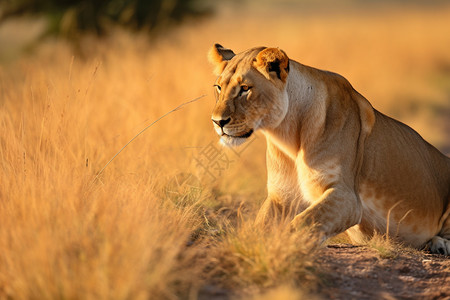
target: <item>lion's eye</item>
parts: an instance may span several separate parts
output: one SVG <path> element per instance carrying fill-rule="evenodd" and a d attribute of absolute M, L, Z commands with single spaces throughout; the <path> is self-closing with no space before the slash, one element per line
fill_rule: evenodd
<path fill-rule="evenodd" d="M 214 85 L 214 87 L 215 87 L 217 92 L 220 93 L 221 91 L 221 87 L 218 85 Z"/>
<path fill-rule="evenodd" d="M 250 87 L 246 85 L 241 85 L 239 93 L 239 97 L 240 96 L 247 93 L 250 89 Z"/>

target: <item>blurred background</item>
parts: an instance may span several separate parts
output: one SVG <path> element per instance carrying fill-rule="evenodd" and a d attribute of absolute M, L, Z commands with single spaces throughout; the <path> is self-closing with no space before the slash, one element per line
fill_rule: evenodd
<path fill-rule="evenodd" d="M 156 70 L 155 64 L 137 63 L 135 71 L 147 70 L 153 74 L 164 72 L 168 78 L 175 70 L 190 74 L 183 80 L 170 80 L 170 90 L 194 90 L 201 94 L 210 94 L 207 103 L 212 103 L 209 86 L 214 78 L 207 75 L 210 69 L 204 57 L 211 44 L 218 42 L 238 52 L 257 45 L 276 46 L 285 50 L 291 58 L 308 65 L 337 72 L 345 77 L 380 110 L 407 123 L 422 134 L 426 139 L 446 153 L 450 153 L 450 40 L 449 1 L 440 0 L 426 1 L 373 1 L 369 0 L 323 1 L 302 0 L 258 1 L 154 0 L 101 0 L 91 1 L 63 0 L 4 0 L 0 5 L 0 62 L 4 67 L 31 57 L 44 60 L 51 56 L 54 64 L 67 63 L 73 58 L 85 62 L 91 59 L 103 60 L 104 55 L 122 55 L 118 46 L 138 60 L 141 52 L 155 60 L 160 54 L 162 61 L 171 53 L 178 59 L 194 61 L 196 63 L 160 64 L 165 70 Z M 155 94 L 166 93 L 168 86 L 159 83 Z M 180 92 L 175 99 L 189 98 L 192 94 Z M 196 69 L 186 68 L 186 64 L 194 64 Z M 155 101 L 152 96 L 146 101 Z"/>
<path fill-rule="evenodd" d="M 385 1 L 366 0 L 322 1 L 265 0 L 227 1 L 182 0 L 1 0 L 0 5 L 0 197 L 0 298 L 19 299 L 39 298 L 102 299 L 148 299 L 150 294 L 173 300 L 187 284 L 197 291 L 202 284 L 205 260 L 193 260 L 205 255 L 185 256 L 187 243 L 191 252 L 206 251 L 190 240 L 192 236 L 209 237 L 211 246 L 226 248 L 215 236 L 226 231 L 224 225 L 255 213 L 266 195 L 265 140 L 261 134 L 235 151 L 220 148 L 210 118 L 214 103 L 212 66 L 207 63 L 206 53 L 215 42 L 232 49 L 237 53 L 256 46 L 280 47 L 293 59 L 301 63 L 341 74 L 380 111 L 408 124 L 442 152 L 450 155 L 450 1 L 439 0 Z M 142 133 L 108 165 L 111 158 L 146 126 L 182 103 L 204 95 L 200 99 L 167 116 Z M 239 252 L 246 245 L 238 244 L 213 263 L 237 251 L 241 257 L 255 251 Z M 244 274 L 235 282 L 248 282 L 245 273 L 232 271 L 227 274 Z M 253 236 L 259 241 L 261 234 L 257 232 Z M 236 244 L 246 239 L 238 236 Z"/>

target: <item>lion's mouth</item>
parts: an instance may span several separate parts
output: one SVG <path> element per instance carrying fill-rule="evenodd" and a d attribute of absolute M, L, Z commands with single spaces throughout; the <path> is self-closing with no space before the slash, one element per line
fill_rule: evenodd
<path fill-rule="evenodd" d="M 240 135 L 230 135 L 223 132 L 223 134 L 222 135 L 233 138 L 248 138 L 252 135 L 253 131 L 253 129 L 251 129 L 251 130 L 244 134 Z"/>

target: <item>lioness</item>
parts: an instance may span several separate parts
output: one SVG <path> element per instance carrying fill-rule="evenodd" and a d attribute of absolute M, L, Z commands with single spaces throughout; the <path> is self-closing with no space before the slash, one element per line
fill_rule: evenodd
<path fill-rule="evenodd" d="M 257 216 L 256 224 L 266 224 L 270 219 L 290 218 L 292 229 L 312 225 L 324 240 L 346 230 L 353 241 L 360 242 L 377 232 L 383 234 L 388 232 L 406 244 L 419 248 L 428 245 L 431 252 L 450 255 L 450 159 L 442 154 L 408 126 L 379 112 L 340 75 L 306 66 L 289 59 L 285 52 L 277 48 L 258 47 L 236 54 L 216 43 L 209 52 L 209 59 L 215 66 L 215 72 L 218 77 L 215 83 L 216 104 L 212 114 L 213 124 L 223 144 L 234 146 L 244 143 L 256 130 L 262 131 L 267 141 L 268 195 Z"/>

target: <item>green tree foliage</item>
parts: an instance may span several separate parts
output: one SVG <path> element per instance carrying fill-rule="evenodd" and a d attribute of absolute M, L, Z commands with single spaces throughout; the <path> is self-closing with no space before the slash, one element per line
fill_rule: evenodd
<path fill-rule="evenodd" d="M 211 8 L 207 6 L 204 0 L 2 0 L 0 6 L 0 21 L 14 16 L 29 15 L 43 15 L 49 20 L 49 33 L 58 33 L 68 37 L 73 37 L 81 33 L 88 32 L 92 32 L 99 35 L 105 34 L 112 25 L 118 25 L 133 29 L 146 29 L 153 30 L 159 28 L 163 28 L 170 24 L 178 22 L 187 16 L 197 16 L 204 15 L 210 12 Z"/>

